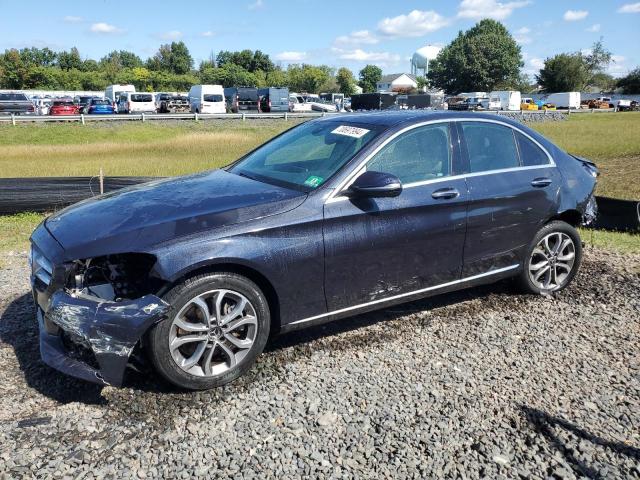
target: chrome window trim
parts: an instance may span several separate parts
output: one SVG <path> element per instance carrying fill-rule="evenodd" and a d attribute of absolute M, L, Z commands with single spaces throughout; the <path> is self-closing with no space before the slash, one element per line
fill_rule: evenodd
<path fill-rule="evenodd" d="M 455 285 L 467 282 L 516 269 L 521 265 L 515 264 L 509 266 L 493 270 L 476 275 L 417 290 L 379 299 L 364 303 L 336 310 L 322 314 L 306 318 L 292 322 L 286 325 L 296 325 L 324 318 L 330 316 L 356 310 L 406 297 L 444 288 Z"/>
<path fill-rule="evenodd" d="M 555 167 L 556 165 L 552 157 L 545 147 L 539 143 L 536 139 L 516 126 L 508 124 L 498 120 L 481 118 L 476 119 L 455 117 L 457 118 L 431 120 L 417 123 L 406 127 L 393 134 L 362 160 L 345 179 L 341 181 L 338 185 L 327 197 L 325 204 L 347 200 L 349 198 L 340 194 L 348 188 L 363 171 L 367 164 L 376 154 L 397 137 L 410 130 L 424 126 L 440 123 L 467 122 L 477 122 L 492 123 L 507 127 L 522 134 L 540 148 L 547 156 L 549 163 L 545 165 L 524 166 L 514 167 L 503 169 L 469 173 L 443 177 L 410 183 L 403 185 L 403 189 L 451 180 L 510 172 L 515 171 L 522 171 Z"/>

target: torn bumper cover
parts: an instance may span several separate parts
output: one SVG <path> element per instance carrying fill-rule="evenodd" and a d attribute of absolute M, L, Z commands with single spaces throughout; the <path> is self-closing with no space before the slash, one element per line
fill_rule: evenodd
<path fill-rule="evenodd" d="M 40 348 L 43 361 L 48 365 L 66 374 L 89 381 L 117 386 L 121 386 L 130 355 L 138 341 L 150 326 L 164 318 L 169 307 L 167 303 L 153 295 L 146 295 L 138 299 L 113 302 L 80 293 L 70 293 L 64 290 L 57 290 L 51 297 L 45 312 L 38 306 L 38 319 L 40 330 Z"/>

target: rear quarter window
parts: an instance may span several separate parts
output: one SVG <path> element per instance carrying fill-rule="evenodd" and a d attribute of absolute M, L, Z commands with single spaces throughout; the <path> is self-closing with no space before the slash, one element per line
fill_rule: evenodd
<path fill-rule="evenodd" d="M 549 159 L 546 153 L 537 145 L 527 137 L 519 132 L 515 132 L 521 161 L 523 166 L 534 166 L 549 165 Z"/>

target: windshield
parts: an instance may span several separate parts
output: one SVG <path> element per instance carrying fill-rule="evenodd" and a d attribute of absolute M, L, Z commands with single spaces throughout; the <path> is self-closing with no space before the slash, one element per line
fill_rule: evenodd
<path fill-rule="evenodd" d="M 152 102 L 153 98 L 151 94 L 131 94 L 130 99 L 133 102 Z"/>
<path fill-rule="evenodd" d="M 19 93 L 0 93 L 0 100 L 5 101 L 28 101 L 27 97 L 23 94 Z"/>
<path fill-rule="evenodd" d="M 379 128 L 369 125 L 363 126 L 347 125 L 336 122 L 309 122 L 288 131 L 264 145 L 233 166 L 229 171 L 265 182 L 307 191 L 317 188 L 325 182 L 379 133 Z"/>

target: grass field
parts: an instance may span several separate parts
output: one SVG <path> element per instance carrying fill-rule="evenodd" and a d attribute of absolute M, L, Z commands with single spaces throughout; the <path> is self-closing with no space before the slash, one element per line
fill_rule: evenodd
<path fill-rule="evenodd" d="M 215 168 L 228 164 L 249 150 L 282 131 L 295 125 L 295 121 L 273 120 L 252 120 L 245 122 L 237 120 L 192 122 L 122 122 L 82 124 L 0 125 L 0 177 L 47 176 L 96 176 L 102 166 L 105 175 L 169 176 Z M 640 199 L 640 113 L 613 113 L 609 114 L 573 114 L 568 121 L 533 124 L 534 128 L 571 153 L 595 160 L 602 170 L 598 190 L 600 195 L 629 199 Z"/>

